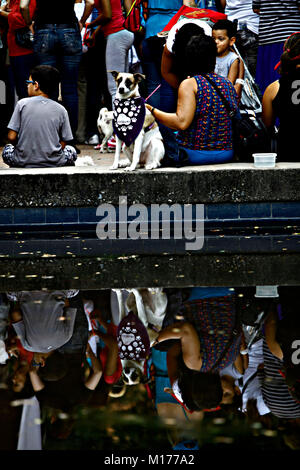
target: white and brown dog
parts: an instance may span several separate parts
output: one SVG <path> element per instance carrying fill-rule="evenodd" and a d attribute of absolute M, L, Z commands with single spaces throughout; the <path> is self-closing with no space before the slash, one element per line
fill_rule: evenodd
<path fill-rule="evenodd" d="M 122 319 L 126 316 L 129 311 L 134 312 L 142 322 L 146 328 L 150 342 L 150 347 L 154 343 L 162 326 L 163 320 L 166 313 L 167 303 L 167 296 L 161 288 L 146 288 L 144 289 L 112 289 L 111 295 L 113 320 L 115 324 L 119 324 Z M 134 385 L 147 382 L 147 378 L 144 373 L 145 360 L 140 361 L 127 359 L 121 359 L 123 369 L 122 380 L 127 385 Z"/>
<path fill-rule="evenodd" d="M 113 125 L 116 136 L 116 146 L 114 162 L 110 169 L 114 170 L 124 166 L 126 171 L 134 171 L 140 163 L 147 170 L 158 168 L 161 164 L 165 152 L 162 137 L 155 119 L 149 110 L 145 106 L 144 101 L 141 97 L 139 91 L 139 82 L 145 77 L 139 73 L 134 74 L 111 71 L 112 74 L 117 84 L 117 91 L 114 103 L 114 116 Z M 122 142 L 125 142 L 124 153 L 127 159 L 120 161 Z"/>
<path fill-rule="evenodd" d="M 100 153 L 111 152 L 115 151 L 113 150 L 115 149 L 110 149 L 107 144 L 109 139 L 113 134 L 113 123 L 112 125 L 113 117 L 113 111 L 109 111 L 106 107 L 104 107 L 100 109 L 99 115 L 97 121 L 97 126 L 100 134 L 103 134 L 104 136 L 101 143 L 100 148 Z"/>

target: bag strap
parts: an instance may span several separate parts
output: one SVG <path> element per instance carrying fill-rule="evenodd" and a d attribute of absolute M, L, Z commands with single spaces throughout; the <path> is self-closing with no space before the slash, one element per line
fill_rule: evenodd
<path fill-rule="evenodd" d="M 204 77 L 213 87 L 214 88 L 221 99 L 230 117 L 232 118 L 235 116 L 236 112 L 236 110 L 233 110 L 229 104 L 229 103 L 219 88 L 216 84 L 211 78 L 206 75 L 204 75 Z"/>
<path fill-rule="evenodd" d="M 242 396 L 246 390 L 251 382 L 253 381 L 258 374 L 258 370 L 256 370 L 256 372 L 251 376 L 243 387 L 242 390 Z"/>

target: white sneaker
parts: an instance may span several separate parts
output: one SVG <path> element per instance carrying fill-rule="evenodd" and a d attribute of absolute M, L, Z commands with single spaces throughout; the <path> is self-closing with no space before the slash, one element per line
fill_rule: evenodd
<path fill-rule="evenodd" d="M 85 141 L 85 144 L 88 145 L 98 145 L 99 143 L 99 138 L 97 134 L 95 134 Z"/>

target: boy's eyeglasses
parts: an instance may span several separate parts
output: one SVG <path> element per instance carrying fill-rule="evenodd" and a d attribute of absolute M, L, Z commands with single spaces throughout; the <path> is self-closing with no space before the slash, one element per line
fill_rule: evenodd
<path fill-rule="evenodd" d="M 29 84 L 33 84 L 37 82 L 30 80 L 26 80 L 26 84 L 28 85 Z"/>

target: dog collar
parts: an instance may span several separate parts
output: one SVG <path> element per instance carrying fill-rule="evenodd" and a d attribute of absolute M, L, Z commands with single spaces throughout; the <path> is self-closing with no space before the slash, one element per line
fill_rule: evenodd
<path fill-rule="evenodd" d="M 114 100 L 113 122 L 113 126 L 115 134 L 124 142 L 126 146 L 130 146 L 134 141 L 141 131 L 143 126 L 146 111 L 144 101 L 142 97 L 135 97 L 122 100 L 118 99 Z"/>

